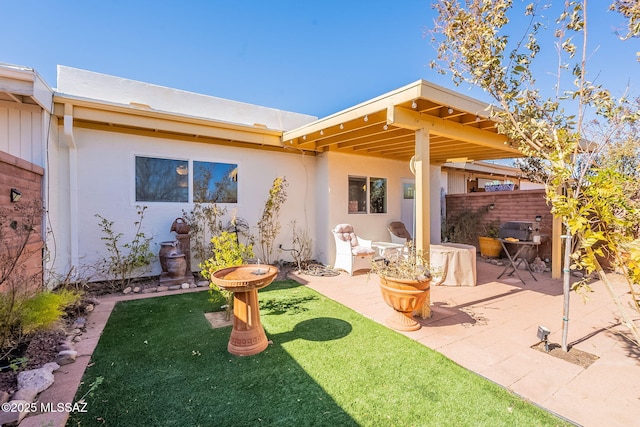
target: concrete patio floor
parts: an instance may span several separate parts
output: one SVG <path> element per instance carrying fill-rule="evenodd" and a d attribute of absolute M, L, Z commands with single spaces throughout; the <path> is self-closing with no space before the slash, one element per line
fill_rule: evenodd
<path fill-rule="evenodd" d="M 640 350 L 623 337 L 627 329 L 620 324 L 614 303 L 600 282 L 594 283 L 590 301 L 586 303 L 576 294 L 571 295 L 569 340 L 576 348 L 599 357 L 587 369 L 532 348 L 537 342 L 537 325 L 544 325 L 551 330 L 550 343 L 561 343 L 563 297 L 561 280 L 550 279 L 550 273 L 536 274 L 537 283 L 525 272 L 521 272 L 526 284 L 509 277 L 495 280 L 504 268 L 477 260 L 478 287 L 434 287 L 431 292 L 433 315 L 430 319 L 420 320 L 423 328 L 403 334 L 445 355 L 462 366 L 501 385 L 528 400 L 576 424 L 586 426 L 631 426 L 640 424 Z M 333 278 L 290 273 L 289 277 L 354 310 L 365 316 L 383 324 L 391 309 L 384 303 L 377 284 L 377 277 L 361 271 L 353 276 L 343 273 Z M 159 293 L 104 297 L 88 318 L 87 330 L 76 347 L 79 354 L 75 363 L 61 367 L 55 374 L 56 382 L 39 396 L 41 402 L 72 402 L 87 365 L 116 301 L 166 295 Z M 20 424 L 24 427 L 45 425 L 64 426 L 68 413 L 32 414 Z M 617 275 L 611 274 L 617 294 L 626 302 L 630 300 L 628 290 Z M 203 291 L 198 288 L 171 293 Z M 640 326 L 640 317 L 636 314 L 633 319 Z"/>

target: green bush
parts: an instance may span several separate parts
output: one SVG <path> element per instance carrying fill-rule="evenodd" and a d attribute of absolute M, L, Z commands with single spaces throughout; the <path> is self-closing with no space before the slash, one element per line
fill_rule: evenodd
<path fill-rule="evenodd" d="M 236 234 L 224 231 L 218 236 L 213 237 L 211 241 L 214 248 L 214 256 L 204 261 L 199 265 L 201 269 L 201 275 L 205 278 L 210 280 L 213 273 L 220 269 L 244 264 L 248 260 L 254 257 L 253 247 L 251 244 L 245 245 L 237 241 Z M 219 291 L 224 297 L 226 301 L 226 319 L 230 319 L 233 312 L 233 292 L 222 290 L 211 281 L 210 286 L 211 290 Z"/>
<path fill-rule="evenodd" d="M 52 326 L 64 316 L 64 309 L 76 303 L 80 296 L 79 294 L 73 291 L 65 290 L 58 292 L 53 292 L 47 291 L 39 293 L 25 301 L 22 305 L 20 324 L 22 333 L 29 334 L 38 330 L 46 329 Z"/>
<path fill-rule="evenodd" d="M 67 290 L 59 291 L 40 291 L 29 296 L 9 292 L 0 294 L 0 357 L 7 354 L 25 341 L 28 336 L 36 331 L 51 328 L 65 315 L 65 310 L 78 302 L 83 295 L 77 291 Z"/>

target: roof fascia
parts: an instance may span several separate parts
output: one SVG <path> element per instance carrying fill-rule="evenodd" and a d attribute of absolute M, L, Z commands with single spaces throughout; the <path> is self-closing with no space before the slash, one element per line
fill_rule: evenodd
<path fill-rule="evenodd" d="M 127 127 L 179 133 L 192 136 L 196 135 L 236 141 L 241 141 L 264 145 L 276 146 L 281 147 L 281 131 L 270 129 L 260 125 L 250 126 L 208 119 L 153 110 L 143 105 L 125 105 L 85 99 L 65 95 L 55 94 L 54 99 L 54 114 L 59 117 L 64 116 L 65 105 L 72 106 L 74 121 L 80 120 L 97 123 L 102 123 Z"/>

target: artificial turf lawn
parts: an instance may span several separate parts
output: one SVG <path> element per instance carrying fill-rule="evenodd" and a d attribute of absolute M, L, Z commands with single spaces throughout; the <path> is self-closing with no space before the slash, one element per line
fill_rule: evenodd
<path fill-rule="evenodd" d="M 274 282 L 260 291 L 261 317 L 267 336 L 273 343 L 261 354 L 245 357 L 233 356 L 226 351 L 231 327 L 212 329 L 202 313 L 220 309 L 222 298 L 212 303 L 207 292 L 188 293 L 117 303 L 101 337 L 76 398 L 83 396 L 98 376 L 104 379 L 86 399 L 88 413 L 72 413 L 68 426 L 251 426 L 255 425 L 308 426 L 543 426 L 569 425 L 563 421 L 454 363 L 445 357 L 293 281 Z"/>

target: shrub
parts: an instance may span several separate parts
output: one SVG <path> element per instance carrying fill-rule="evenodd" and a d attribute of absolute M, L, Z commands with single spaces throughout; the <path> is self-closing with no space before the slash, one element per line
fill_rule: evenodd
<path fill-rule="evenodd" d="M 129 242 L 125 243 L 120 243 L 124 233 L 116 233 L 114 230 L 114 222 L 109 220 L 98 214 L 94 215 L 101 220 L 99 224 L 102 229 L 104 236 L 100 238 L 105 242 L 108 255 L 104 256 L 99 262 L 99 270 L 109 281 L 112 287 L 122 290 L 129 285 L 134 277 L 142 274 L 139 270 L 147 271 L 150 264 L 155 256 L 150 250 L 151 237 L 147 237 L 142 230 L 142 223 L 146 206 L 137 206 L 137 211 L 138 219 L 134 222 L 135 232 L 133 239 Z"/>
<path fill-rule="evenodd" d="M 254 257 L 253 248 L 251 244 L 245 245 L 237 241 L 236 234 L 225 231 L 211 239 L 214 249 L 214 255 L 200 264 L 201 274 L 204 278 L 209 279 L 214 272 L 223 268 L 242 265 L 248 260 Z M 227 320 L 230 319 L 233 308 L 233 293 L 219 288 L 218 286 L 211 282 L 210 285 L 211 289 L 218 291 L 225 297 L 227 303 L 226 308 L 226 314 Z"/>
<path fill-rule="evenodd" d="M 0 293 L 0 317 L 2 321 L 0 327 L 0 332 L 2 340 L 0 344 L 1 356 L 5 356 L 25 341 L 26 337 L 37 331 L 51 328 L 65 316 L 65 309 L 75 304 L 83 296 L 80 292 L 69 290 L 59 291 L 39 291 L 28 296 L 24 294 L 8 293 Z"/>
<path fill-rule="evenodd" d="M 274 241 L 280 231 L 281 226 L 279 222 L 279 214 L 281 206 L 286 200 L 287 195 L 286 190 L 288 184 L 285 177 L 279 177 L 273 180 L 272 186 L 269 192 L 269 197 L 266 202 L 261 218 L 258 223 L 259 241 L 261 254 L 267 264 L 271 264 L 274 248 Z"/>
<path fill-rule="evenodd" d="M 25 301 L 22 305 L 22 311 L 20 321 L 22 333 L 27 334 L 40 330 L 49 328 L 61 319 L 65 313 L 64 309 L 76 303 L 81 296 L 79 293 L 68 290 L 63 290 L 58 292 L 53 292 L 47 291 L 39 293 Z"/>

